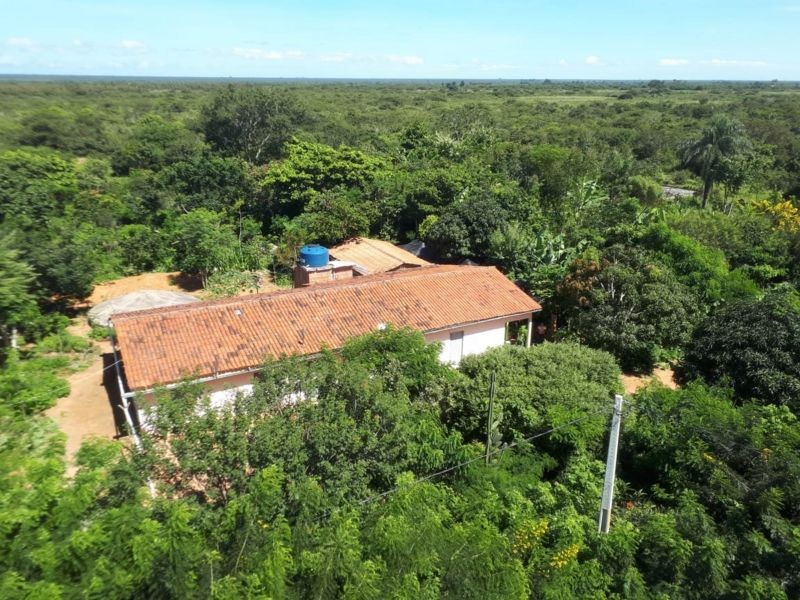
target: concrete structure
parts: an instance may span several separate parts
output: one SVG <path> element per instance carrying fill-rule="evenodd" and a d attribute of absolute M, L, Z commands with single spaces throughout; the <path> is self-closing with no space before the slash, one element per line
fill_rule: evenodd
<path fill-rule="evenodd" d="M 198 302 L 199 299 L 187 293 L 161 290 L 140 290 L 110 299 L 99 303 L 89 310 L 88 317 L 90 323 L 108 328 L 111 315 L 184 304 Z"/>
<path fill-rule="evenodd" d="M 362 273 L 356 273 L 356 264 L 344 261 L 334 260 L 321 267 L 311 267 L 299 264 L 294 267 L 293 274 L 293 284 L 295 288 L 300 288 L 322 283 L 346 279 L 351 279 L 357 274 L 364 274 Z"/>

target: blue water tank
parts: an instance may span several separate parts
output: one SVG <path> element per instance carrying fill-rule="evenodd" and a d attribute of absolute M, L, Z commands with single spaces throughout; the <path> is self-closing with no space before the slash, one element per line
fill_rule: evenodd
<path fill-rule="evenodd" d="M 329 262 L 329 253 L 327 248 L 317 244 L 304 245 L 300 250 L 300 260 L 301 264 L 307 267 L 313 268 L 326 266 Z"/>

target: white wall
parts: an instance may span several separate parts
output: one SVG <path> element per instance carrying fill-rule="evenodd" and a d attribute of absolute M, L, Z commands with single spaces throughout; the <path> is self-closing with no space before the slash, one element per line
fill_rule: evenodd
<path fill-rule="evenodd" d="M 253 389 L 252 383 L 212 392 L 209 394 L 210 404 L 213 409 L 220 409 L 225 407 L 232 402 L 240 393 L 244 396 L 251 396 Z"/>
<path fill-rule="evenodd" d="M 507 322 L 512 322 L 519 319 L 497 320 L 440 331 L 424 334 L 427 342 L 442 342 L 442 348 L 439 359 L 452 365 L 458 365 L 462 357 L 482 353 L 491 348 L 504 345 L 506 332 L 505 328 Z M 459 343 L 450 341 L 450 334 L 462 330 L 464 334 L 461 356 L 457 356 Z"/>

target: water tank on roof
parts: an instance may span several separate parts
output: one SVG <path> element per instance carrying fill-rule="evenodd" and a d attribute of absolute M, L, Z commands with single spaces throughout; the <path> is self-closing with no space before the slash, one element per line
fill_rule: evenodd
<path fill-rule="evenodd" d="M 300 263 L 307 267 L 313 268 L 326 266 L 329 262 L 329 253 L 327 248 L 317 244 L 304 245 L 300 250 Z"/>

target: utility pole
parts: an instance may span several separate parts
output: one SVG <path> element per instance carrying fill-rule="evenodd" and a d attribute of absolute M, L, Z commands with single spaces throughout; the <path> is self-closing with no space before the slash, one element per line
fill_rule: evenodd
<path fill-rule="evenodd" d="M 604 486 L 599 519 L 599 526 L 598 531 L 601 533 L 608 533 L 610 525 L 614 489 L 618 444 L 622 413 L 623 396 L 618 393 L 615 397 L 615 402 L 609 441 Z"/>
<path fill-rule="evenodd" d="M 492 439 L 494 415 L 494 403 L 496 392 L 496 371 L 492 371 L 490 380 L 489 403 L 487 429 L 486 454 L 485 459 L 487 466 L 489 463 L 492 445 Z"/>

